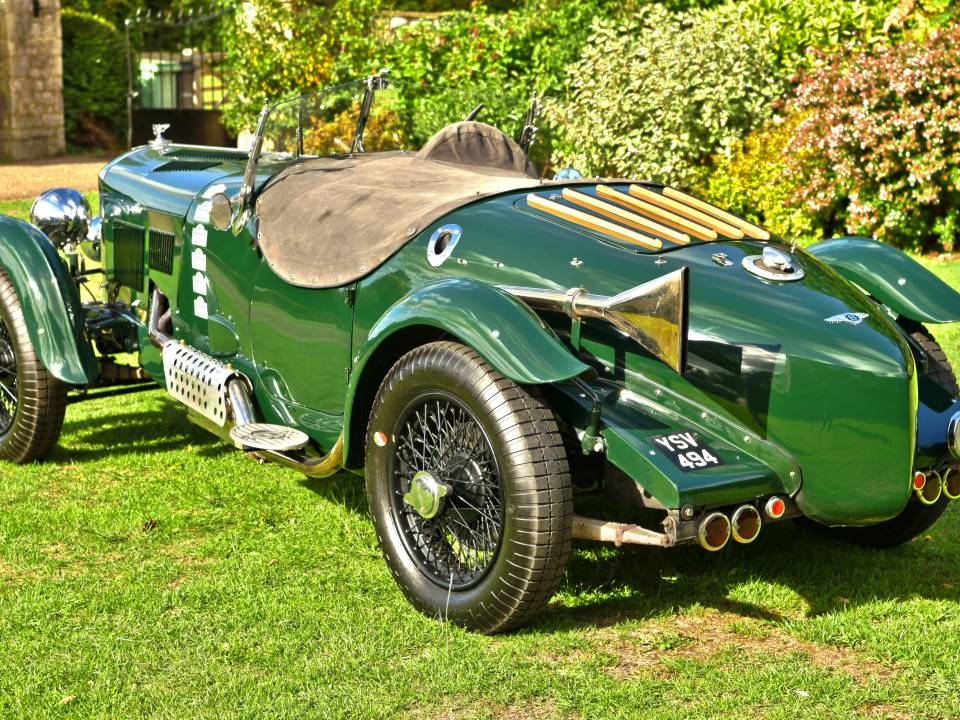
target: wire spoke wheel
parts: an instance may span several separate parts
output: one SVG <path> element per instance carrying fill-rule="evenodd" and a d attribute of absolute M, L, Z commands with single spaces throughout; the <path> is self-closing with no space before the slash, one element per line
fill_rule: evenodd
<path fill-rule="evenodd" d="M 381 383 L 368 418 L 365 477 L 370 512 L 382 553 L 395 581 L 411 603 L 424 614 L 484 633 L 501 632 L 523 624 L 545 606 L 561 582 L 569 555 L 572 530 L 572 491 L 566 453 L 553 412 L 536 388 L 525 388 L 502 376 L 470 347 L 443 339 L 412 349 L 395 362 Z"/>
<path fill-rule="evenodd" d="M 391 464 L 391 494 L 394 518 L 408 552 L 427 575 L 441 586 L 461 590 L 474 585 L 486 574 L 496 557 L 503 536 L 503 491 L 500 472 L 491 442 L 475 417 L 453 398 L 439 394 L 432 397 L 414 400 L 402 420 L 396 435 L 396 445 Z"/>
<path fill-rule="evenodd" d="M 17 369 L 16 355 L 9 328 L 5 320 L 0 316 L 0 435 L 7 433 L 13 425 L 16 415 L 19 402 L 19 387 Z"/>
<path fill-rule="evenodd" d="M 62 428 L 67 398 L 67 386 L 49 373 L 40 360 L 30 337 L 23 311 L 16 289 L 5 271 L 0 268 L 0 459 L 20 463 L 42 459 L 55 447 Z"/>

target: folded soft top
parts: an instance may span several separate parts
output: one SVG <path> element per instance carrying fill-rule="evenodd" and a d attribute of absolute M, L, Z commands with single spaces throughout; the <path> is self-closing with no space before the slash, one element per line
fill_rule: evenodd
<path fill-rule="evenodd" d="M 310 159 L 286 169 L 268 182 L 258 198 L 259 244 L 271 268 L 282 278 L 297 286 L 320 288 L 340 286 L 353 281 L 374 270 L 421 230 L 457 207 L 486 196 L 540 186 L 525 156 L 516 144 L 500 132 L 479 123 L 459 123 L 442 130 L 419 153 L 393 152 Z"/>

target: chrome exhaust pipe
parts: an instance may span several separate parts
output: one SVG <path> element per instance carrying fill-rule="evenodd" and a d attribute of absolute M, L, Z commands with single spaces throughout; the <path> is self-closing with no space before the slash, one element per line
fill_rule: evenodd
<path fill-rule="evenodd" d="M 750 505 L 743 505 L 734 512 L 731 518 L 731 535 L 736 542 L 743 544 L 748 544 L 754 541 L 759 534 L 762 524 L 761 516 L 754 506 Z"/>
<path fill-rule="evenodd" d="M 160 302 L 162 295 L 158 288 L 154 286 L 151 296 L 150 307 L 150 312 L 148 326 L 148 336 L 152 344 L 161 349 L 168 343 L 173 339 L 160 330 L 160 325 L 164 315 Z"/>
<path fill-rule="evenodd" d="M 960 471 L 955 467 L 950 467 L 944 473 L 942 479 L 942 492 L 949 500 L 955 500 L 960 499 Z"/>
<path fill-rule="evenodd" d="M 699 526 L 697 536 L 698 542 L 706 551 L 715 552 L 721 550 L 729 541 L 731 534 L 731 524 L 729 518 L 722 512 L 713 512 L 704 517 Z"/>
<path fill-rule="evenodd" d="M 918 471 L 915 476 L 924 475 L 924 481 L 921 487 L 915 483 L 915 494 L 917 498 L 922 504 L 929 505 L 933 505 L 940 499 L 943 488 L 943 482 L 939 473 L 935 471 L 931 471 L 928 473 L 922 473 Z"/>

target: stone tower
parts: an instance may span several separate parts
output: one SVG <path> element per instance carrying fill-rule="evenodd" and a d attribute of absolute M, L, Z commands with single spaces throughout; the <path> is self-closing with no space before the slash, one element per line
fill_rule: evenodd
<path fill-rule="evenodd" d="M 60 10 L 60 0 L 0 0 L 0 158 L 20 160 L 48 157 L 64 150 L 64 130 Z"/>

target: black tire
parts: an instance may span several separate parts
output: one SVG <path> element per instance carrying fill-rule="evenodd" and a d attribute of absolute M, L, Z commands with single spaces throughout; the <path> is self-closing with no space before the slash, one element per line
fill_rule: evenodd
<path fill-rule="evenodd" d="M 43 458 L 55 447 L 62 429 L 67 399 L 67 387 L 50 374 L 38 359 L 28 333 L 19 298 L 7 274 L 0 268 L 0 458 L 20 464 Z"/>
<path fill-rule="evenodd" d="M 879 548 L 891 548 L 905 543 L 929 529 L 940 517 L 951 500 L 942 494 L 938 501 L 930 505 L 923 504 L 912 496 L 904 510 L 897 516 L 884 522 L 864 527 L 830 529 L 833 533 L 853 543 Z M 946 355 L 926 327 L 918 323 L 902 320 L 902 327 L 927 355 L 927 376 L 956 396 L 960 394 L 956 376 Z"/>
<path fill-rule="evenodd" d="M 572 488 L 566 454 L 553 413 L 537 392 L 503 378 L 470 348 L 453 342 L 434 342 L 407 353 L 391 369 L 379 389 L 369 420 L 366 448 L 366 483 L 369 505 L 383 555 L 403 593 L 421 612 L 478 632 L 495 633 L 521 626 L 546 604 L 559 586 L 569 557 L 572 528 Z M 415 475 L 427 472 L 426 486 L 435 487 L 437 481 L 448 489 L 435 516 L 425 518 L 407 498 Z"/>

